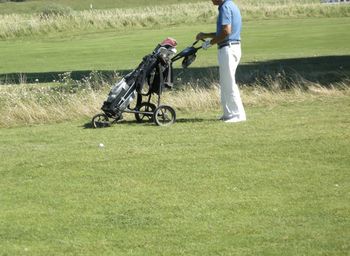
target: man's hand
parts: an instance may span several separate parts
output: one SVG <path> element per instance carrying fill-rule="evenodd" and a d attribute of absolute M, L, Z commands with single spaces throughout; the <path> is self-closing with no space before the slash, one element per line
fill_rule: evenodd
<path fill-rule="evenodd" d="M 206 50 L 212 46 L 211 41 L 212 40 L 208 40 L 204 41 L 202 45 L 202 49 Z"/>
<path fill-rule="evenodd" d="M 205 34 L 202 32 L 198 33 L 196 36 L 196 40 L 201 40 L 205 39 Z"/>

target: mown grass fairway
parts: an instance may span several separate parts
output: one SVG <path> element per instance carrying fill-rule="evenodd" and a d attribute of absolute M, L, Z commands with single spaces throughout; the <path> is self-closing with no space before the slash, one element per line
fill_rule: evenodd
<path fill-rule="evenodd" d="M 100 9 L 123 8 L 131 8 L 147 6 L 166 5 L 184 3 L 189 2 L 185 0 L 165 0 L 161 1 L 157 0 L 130 0 L 126 1 L 122 0 L 89 0 L 91 1 L 79 0 L 72 1 L 70 0 L 57 0 L 52 3 L 46 0 L 31 0 L 23 2 L 19 3 L 15 2 L 10 2 L 0 3 L 0 14 L 23 13 L 33 13 L 42 11 L 44 7 L 53 6 L 65 6 L 71 8 L 75 10 L 90 10 L 90 4 L 92 4 L 93 9 Z M 265 0 L 264 3 L 286 3 L 290 2 L 303 3 L 317 3 L 320 1 L 314 0 Z M 253 4 L 257 2 L 256 0 L 245 0 L 244 3 L 251 3 Z M 205 2 L 205 0 L 191 0 L 191 2 Z"/>
<path fill-rule="evenodd" d="M 53 6 L 64 6 L 69 7 L 75 10 L 90 10 L 90 4 L 92 4 L 93 9 L 99 9 L 122 8 L 131 8 L 147 6 L 154 5 L 162 5 L 182 3 L 187 2 L 184 0 L 179 0 L 171 1 L 167 0 L 163 1 L 155 0 L 130 0 L 126 1 L 120 0 L 92 0 L 88 1 L 82 0 L 77 0 L 73 1 L 69 0 L 57 0 L 53 3 L 49 1 L 45 0 L 34 0 L 30 1 L 27 1 L 23 3 L 9 2 L 0 4 L 0 14 L 17 13 L 30 13 L 39 12 L 43 10 L 43 8 Z M 193 0 L 190 2 L 199 2 L 204 0 Z"/>
<path fill-rule="evenodd" d="M 119 70 L 134 69 L 145 55 L 150 53 L 160 41 L 169 36 L 176 38 L 179 44 L 178 50 L 182 50 L 193 42 L 196 34 L 200 31 L 215 31 L 215 24 L 198 24 L 191 26 L 175 26 L 168 29 L 135 29 L 121 32 L 109 31 L 81 34 L 70 34 L 66 32 L 46 37 L 30 37 L 0 41 L 0 46 L 2 50 L 2 60 L 0 64 L 0 73 L 65 71 L 80 70 Z M 242 62 L 247 62 L 276 59 L 333 55 L 348 55 L 350 48 L 348 41 L 350 41 L 350 18 L 323 18 L 313 19 L 261 20 L 257 22 L 250 21 L 245 23 L 243 34 L 243 57 Z M 197 60 L 191 67 L 217 66 L 217 52 L 214 48 L 204 52 L 199 52 Z"/>
<path fill-rule="evenodd" d="M 43 16 L 37 13 L 50 2 L 41 0 L 0 4 L 0 256 L 25 255 L 199 255 L 291 255 L 323 255 L 346 256 L 350 250 L 350 181 L 349 177 L 350 157 L 350 54 L 350 5 L 323 5 L 315 0 L 246 0 L 238 2 L 244 15 L 242 40 L 243 56 L 237 75 L 247 113 L 248 122 L 227 125 L 217 120 L 220 113 L 216 48 L 198 52 L 196 62 L 175 81 L 174 90 L 165 94 L 161 101 L 177 109 L 177 122 L 169 127 L 159 127 L 152 124 L 137 124 L 132 116 L 125 114 L 126 121 L 106 129 L 90 129 L 90 120 L 97 113 L 111 86 L 119 77 L 107 78 L 90 70 L 123 71 L 136 68 L 144 55 L 149 54 L 160 41 L 169 36 L 177 38 L 179 51 L 192 43 L 197 32 L 214 30 L 217 10 L 208 2 L 173 5 L 184 1 L 165 1 L 57 0 L 56 4 L 72 7 L 63 15 Z M 83 80 L 67 75 L 57 83 L 58 75 L 65 71 L 81 71 L 74 74 L 89 74 Z M 115 7 L 132 9 L 101 10 Z M 95 8 L 87 12 L 91 2 Z M 23 14 L 3 15 L 17 12 Z"/>
<path fill-rule="evenodd" d="M 0 146 L 1 175 L 0 186 L 0 251 L 2 255 L 244 255 L 347 255 L 349 250 L 349 182 L 348 169 L 350 165 L 349 136 L 350 105 L 347 97 L 320 97 L 319 99 L 268 107 L 253 107 L 248 109 L 249 122 L 228 126 L 215 121 L 216 113 L 179 115 L 179 122 L 166 129 L 150 125 L 141 125 L 129 122 L 106 129 L 96 130 L 83 128 L 84 120 L 70 123 L 1 129 Z M 103 143 L 106 147 L 98 148 L 99 143 Z"/>

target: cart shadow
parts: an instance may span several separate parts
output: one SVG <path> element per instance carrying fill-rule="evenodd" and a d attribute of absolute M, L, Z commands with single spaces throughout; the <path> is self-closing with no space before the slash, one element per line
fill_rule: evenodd
<path fill-rule="evenodd" d="M 104 127 L 107 128 L 118 125 L 130 125 L 139 123 L 135 120 L 136 121 L 131 121 L 123 120 L 116 123 L 112 123 L 110 126 Z M 84 129 L 96 129 L 93 126 L 91 121 L 86 123 L 79 127 L 82 127 Z"/>
<path fill-rule="evenodd" d="M 112 123 L 110 126 L 104 127 L 107 128 L 115 126 L 123 125 L 123 126 L 127 125 L 131 126 L 132 125 L 149 126 L 153 126 L 156 124 L 153 122 L 139 122 L 136 120 L 121 120 L 116 123 Z M 79 127 L 85 129 L 95 129 L 92 124 L 92 122 L 88 122 Z M 101 129 L 100 127 L 99 129 Z"/>
<path fill-rule="evenodd" d="M 139 122 L 135 120 L 123 120 L 111 125 L 110 127 L 120 125 L 130 125 L 151 126 L 155 126 L 157 125 L 153 122 Z M 194 118 L 178 118 L 180 119 L 176 119 L 175 124 L 178 123 L 197 123 L 210 122 L 215 120 L 216 119 L 212 119 Z M 92 125 L 92 123 L 91 122 L 87 122 L 81 126 L 83 129 L 95 129 Z"/>
<path fill-rule="evenodd" d="M 88 122 L 79 127 L 82 127 L 84 129 L 94 129 L 94 127 L 93 127 L 91 122 Z"/>

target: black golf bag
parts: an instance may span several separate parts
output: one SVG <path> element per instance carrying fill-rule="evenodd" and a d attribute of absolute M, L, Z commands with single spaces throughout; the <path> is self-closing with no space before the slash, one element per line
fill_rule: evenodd
<path fill-rule="evenodd" d="M 171 58 L 176 54 L 176 40 L 169 38 L 167 38 L 153 50 L 151 54 L 145 56 L 137 68 L 123 77 L 117 84 L 113 86 L 108 96 L 101 109 L 105 113 L 96 115 L 93 119 L 93 127 L 108 126 L 109 118 L 114 119 L 114 123 L 122 118 L 122 112 L 134 113 L 137 121 L 148 120 L 153 121 L 154 113 L 160 106 L 160 97 L 164 88 L 171 88 L 173 85 L 173 71 Z M 164 105 L 161 110 L 162 114 L 164 111 L 169 112 L 168 117 L 171 113 L 171 120 L 163 121 L 167 124 L 171 121 L 171 123 L 175 121 L 175 111 L 170 107 Z M 157 105 L 151 103 L 151 96 L 155 93 L 158 97 Z M 130 107 L 130 103 L 137 97 L 136 106 L 133 108 Z M 148 96 L 146 101 L 143 100 L 144 96 Z"/>
<path fill-rule="evenodd" d="M 187 68 L 195 59 L 197 50 L 202 47 L 194 47 L 197 41 L 176 55 L 176 40 L 171 38 L 167 38 L 155 48 L 151 54 L 145 56 L 137 68 L 123 77 L 121 81 L 114 85 L 109 93 L 107 100 L 103 104 L 102 108 L 103 113 L 95 115 L 92 120 L 92 125 L 96 128 L 110 126 L 111 122 L 108 120 L 112 119 L 112 124 L 122 119 L 122 113 L 133 113 L 138 122 L 147 121 L 153 121 L 158 125 L 169 125 L 175 122 L 176 116 L 175 110 L 171 107 L 167 105 L 160 105 L 160 100 L 162 92 L 165 88 L 172 88 L 173 84 L 173 72 L 172 63 L 183 58 L 182 67 Z M 157 105 L 151 102 L 151 97 L 155 94 L 158 96 Z M 135 107 L 131 108 L 130 103 L 137 98 Z M 147 96 L 147 100 L 143 99 Z"/>

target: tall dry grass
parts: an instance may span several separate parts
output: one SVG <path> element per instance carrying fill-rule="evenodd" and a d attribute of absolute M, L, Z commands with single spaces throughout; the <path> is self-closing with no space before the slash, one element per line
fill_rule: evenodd
<path fill-rule="evenodd" d="M 91 116 L 93 113 L 97 112 L 103 99 L 103 94 L 96 92 L 93 90 L 85 90 L 77 93 L 63 92 L 57 91 L 48 86 L 21 84 L 23 85 L 8 85 L 0 86 L 0 113 L 2 117 L 0 120 L 0 127 L 10 127 L 16 125 L 48 123 L 57 122 Z"/>
<path fill-rule="evenodd" d="M 20 85 L 4 85 L 0 86 L 0 127 L 9 127 L 21 125 L 51 123 L 88 118 L 89 119 L 94 115 L 101 112 L 100 108 L 103 102 L 106 98 L 110 88 L 107 84 L 94 90 L 89 83 L 77 90 L 73 91 L 69 89 L 63 84 L 58 85 L 22 84 Z M 329 97 L 350 97 L 350 81 L 327 88 L 315 83 L 301 84 L 293 84 L 290 89 L 285 90 L 282 85 L 278 87 L 278 80 L 273 87 L 267 88 L 257 84 L 253 85 L 242 85 L 241 92 L 244 104 L 249 107 L 262 106 L 270 106 L 288 102 L 298 102 Z M 177 89 L 164 93 L 162 98 L 162 102 L 172 106 L 179 111 L 186 112 L 191 112 L 220 111 L 220 92 L 218 84 L 213 81 L 210 87 L 184 85 Z M 127 119 L 135 117 L 126 114 Z"/>
<path fill-rule="evenodd" d="M 66 14 L 54 14 L 49 15 L 35 14 L 22 14 L 0 15 L 0 38 L 4 39 L 23 36 L 47 34 L 52 32 L 73 31 L 81 31 L 113 28 L 117 30 L 133 27 L 142 27 L 167 26 L 177 24 L 189 24 L 197 22 L 214 22 L 216 18 L 217 12 L 216 7 L 208 1 L 198 3 L 176 4 L 165 6 L 156 6 L 143 8 L 82 11 L 71 11 Z M 288 1 L 274 3 L 261 1 L 260 2 L 244 1 L 239 2 L 243 17 L 247 20 L 252 19 L 279 18 L 302 17 L 350 17 L 350 5 L 329 5 L 310 3 L 306 3 L 303 1 Z"/>

